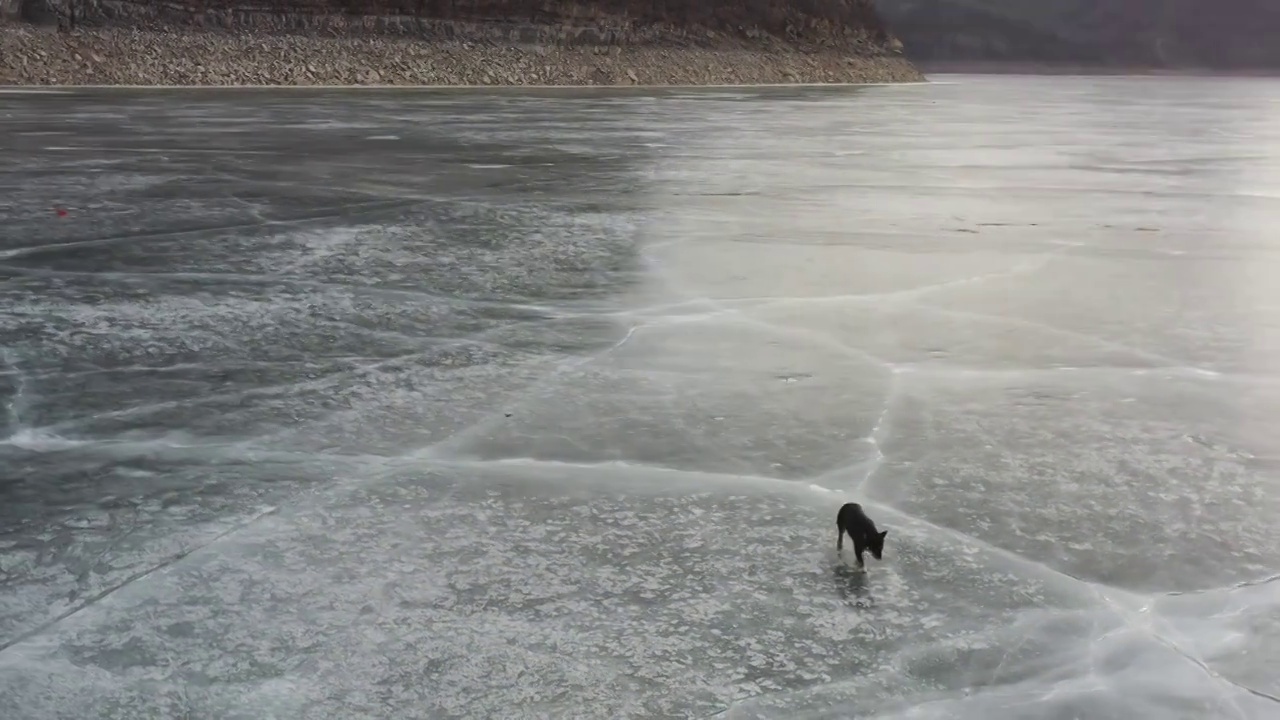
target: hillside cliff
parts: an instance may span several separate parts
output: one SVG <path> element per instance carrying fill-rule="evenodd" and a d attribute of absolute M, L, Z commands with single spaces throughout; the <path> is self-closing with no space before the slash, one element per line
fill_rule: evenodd
<path fill-rule="evenodd" d="M 876 52 L 891 43 L 872 0 L 0 0 L 11 4 L 11 13 L 33 22 L 148 26 L 158 24 L 280 32 L 317 32 L 351 34 L 451 35 L 486 26 L 510 40 L 616 44 L 666 42 L 707 44 L 734 40 L 748 42 L 771 38 L 786 42 Z"/>
<path fill-rule="evenodd" d="M 904 42 L 909 58 L 928 63 L 985 61 L 1076 64 L 1125 68 L 1280 69 L 1280 3 L 1275 0 L 1215 0 L 1212 4 L 1198 0 L 1043 0 L 1037 3 L 1020 0 L 879 0 L 887 26 Z"/>
<path fill-rule="evenodd" d="M 0 14 L 26 22 L 0 24 L 0 84 L 259 85 L 732 85 L 806 83 L 878 83 L 922 80 L 922 76 L 900 53 L 900 46 L 887 32 L 870 0 L 0 0 Z"/>

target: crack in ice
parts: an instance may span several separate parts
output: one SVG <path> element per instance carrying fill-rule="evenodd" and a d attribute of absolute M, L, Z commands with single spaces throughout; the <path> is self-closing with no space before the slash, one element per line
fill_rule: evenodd
<path fill-rule="evenodd" d="M 1268 585 L 1276 582 L 1280 582 L 1280 574 L 1277 574 L 1257 579 L 1238 582 L 1226 587 L 1201 589 L 1182 591 L 1171 591 L 1163 594 L 1167 597 L 1172 597 L 1196 595 L 1225 592 L 1229 592 L 1237 590 Z"/>
<path fill-rule="evenodd" d="M 437 457 L 440 453 L 465 442 L 478 434 L 488 431 L 500 424 L 508 418 L 513 409 L 525 407 L 536 398 L 539 391 L 551 385 L 566 373 L 607 356 L 625 345 L 646 324 L 641 323 L 630 325 L 622 338 L 599 352 L 584 356 L 563 360 L 546 375 L 525 388 L 519 399 L 512 403 L 504 405 L 506 409 L 493 412 L 486 417 L 452 434 L 440 441 L 419 449 L 411 454 L 417 457 Z"/>
<path fill-rule="evenodd" d="M 59 624 L 93 606 L 124 588 L 144 579 L 163 569 L 173 565 L 195 553 L 219 542 L 230 536 L 247 528 L 261 519 L 278 511 L 279 507 L 271 507 L 222 532 L 205 542 L 185 549 L 146 569 L 130 575 L 119 582 L 89 597 L 83 602 L 38 626 L 4 642 L 0 642 L 0 653 L 50 630 Z"/>
<path fill-rule="evenodd" d="M 191 235 L 224 233 L 268 227 L 292 227 L 320 221 L 346 218 L 393 209 L 412 206 L 401 201 L 389 201 L 354 204 L 340 207 L 337 212 L 329 211 L 321 214 L 248 223 L 243 223 L 176 230 L 134 233 L 0 250 L 0 260 L 7 260 L 57 250 L 84 248 L 128 241 L 175 238 Z M 35 269 L 23 269 L 35 273 Z"/>
<path fill-rule="evenodd" d="M 91 421 L 139 417 L 179 407 L 194 407 L 205 403 L 263 397 L 269 398 L 278 396 L 281 392 L 324 388 L 335 385 L 344 380 L 358 377 L 399 363 L 427 357 L 440 352 L 459 347 L 483 347 L 489 344 L 480 339 L 488 334 L 507 329 L 511 323 L 436 345 L 420 352 L 409 353 L 379 360 L 349 370 L 339 371 L 314 379 L 270 385 L 232 392 L 209 394 L 194 398 L 148 404 L 127 409 L 98 413 L 88 417 L 63 421 L 37 430 L 44 432 L 55 432 L 67 430 Z"/>
<path fill-rule="evenodd" d="M 1128 354 L 1162 365 L 1185 368 L 1205 376 L 1218 376 L 1216 371 L 1191 365 L 1181 360 L 1131 347 L 1123 344 L 1075 331 L 1059 328 L 1045 323 L 1004 315 L 993 315 L 913 303 L 911 307 L 926 312 L 963 319 L 1007 325 L 1021 326 L 1058 335 L 1070 339 L 1092 343 L 1109 349 Z"/>
<path fill-rule="evenodd" d="M 1017 265 L 1007 270 L 954 279 L 905 289 L 870 293 L 856 293 L 816 296 L 777 297 L 761 296 L 726 299 L 722 302 L 758 308 L 767 308 L 791 305 L 814 305 L 830 303 L 861 302 L 871 302 L 901 300 L 909 301 L 938 291 L 1036 272 L 1046 267 L 1063 254 L 1056 252 L 1042 255 L 1031 261 Z"/>
<path fill-rule="evenodd" d="M 578 317 L 576 313 L 566 313 L 555 307 L 539 304 L 444 295 L 423 291 L 357 283 L 342 283 L 279 275 L 231 272 L 154 272 L 142 270 L 134 271 L 78 271 L 35 268 L 0 263 L 0 270 L 33 277 L 78 277 L 133 282 L 144 280 L 174 280 L 211 281 L 291 287 L 322 290 L 335 290 L 361 295 L 401 300 L 427 301 L 452 307 L 512 310 L 536 313 L 550 317 Z"/>

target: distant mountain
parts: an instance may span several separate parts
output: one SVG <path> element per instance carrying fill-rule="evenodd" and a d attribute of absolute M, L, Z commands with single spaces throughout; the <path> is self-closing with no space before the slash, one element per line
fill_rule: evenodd
<path fill-rule="evenodd" d="M 1087 64 L 1104 66 L 1225 69 L 1280 68 L 1280 0 L 1020 0 L 879 0 L 878 6 L 892 33 L 904 43 L 908 57 L 921 62 L 960 62 L 983 61 Z"/>

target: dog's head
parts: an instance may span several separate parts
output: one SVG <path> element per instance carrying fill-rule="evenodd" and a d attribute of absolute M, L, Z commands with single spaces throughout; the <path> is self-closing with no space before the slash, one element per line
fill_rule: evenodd
<path fill-rule="evenodd" d="M 868 548 L 875 560 L 881 560 L 884 546 L 884 543 L 888 530 L 874 534 L 870 539 Z"/>

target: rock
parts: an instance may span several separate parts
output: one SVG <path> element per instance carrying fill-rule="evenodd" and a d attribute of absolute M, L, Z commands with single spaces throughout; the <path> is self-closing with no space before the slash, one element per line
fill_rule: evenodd
<path fill-rule="evenodd" d="M 668 31 L 651 28 L 630 30 L 561 28 L 563 34 L 592 39 L 595 45 L 557 46 L 541 42 L 529 48 L 513 48 L 507 40 L 494 44 L 481 27 L 455 28 L 452 41 L 431 43 L 383 37 L 359 38 L 313 35 L 276 36 L 260 34 L 106 27 L 60 35 L 52 29 L 0 24 L 0 85 L 118 84 L 353 84 L 478 84 L 639 84 L 641 74 L 647 82 L 734 84 L 751 82 L 847 79 L 875 82 L 922 79 L 906 60 L 883 45 L 865 45 L 855 50 L 850 43 L 808 50 L 759 34 L 765 39 L 743 49 L 706 49 L 689 44 L 689 35 L 678 46 L 662 41 Z M 308 20 L 310 30 L 327 32 L 338 27 Z M 297 16 L 279 15 L 280 27 L 296 27 Z M 229 26 L 210 14 L 212 27 Z M 756 31 L 746 25 L 743 36 Z"/>

